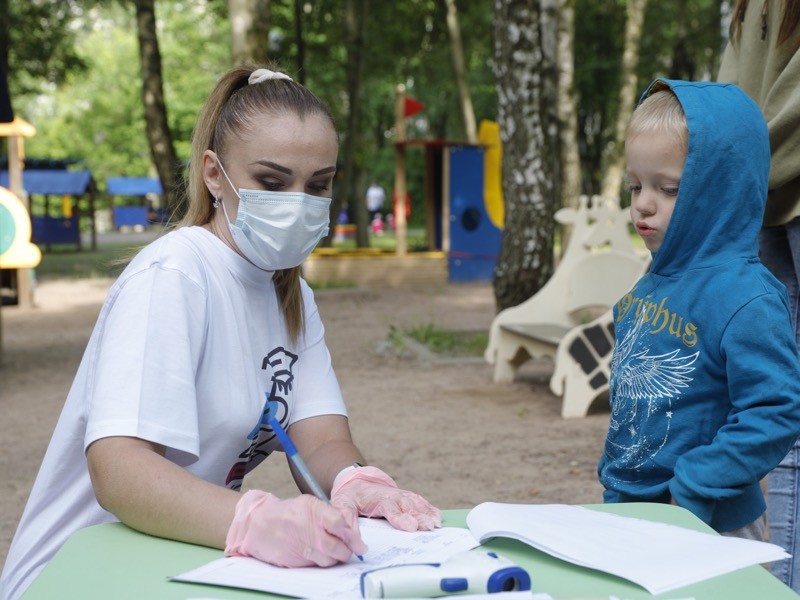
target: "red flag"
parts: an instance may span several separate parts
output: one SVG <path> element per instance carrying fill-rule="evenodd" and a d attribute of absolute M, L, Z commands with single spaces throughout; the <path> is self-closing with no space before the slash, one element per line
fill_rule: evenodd
<path fill-rule="evenodd" d="M 424 110 L 424 104 L 416 99 L 409 97 L 405 98 L 404 112 L 404 116 L 407 117 L 413 116 L 415 114 Z"/>

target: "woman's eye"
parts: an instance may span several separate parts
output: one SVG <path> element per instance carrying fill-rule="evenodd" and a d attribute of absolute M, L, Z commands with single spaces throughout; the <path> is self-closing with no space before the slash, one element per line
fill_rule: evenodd
<path fill-rule="evenodd" d="M 277 191 L 281 189 L 282 183 L 278 181 L 266 180 L 267 181 L 262 181 L 262 185 L 265 190 L 270 191 Z"/>
<path fill-rule="evenodd" d="M 324 193 L 329 189 L 329 185 L 326 183 L 308 183 L 308 188 L 311 192 L 318 193 Z"/>

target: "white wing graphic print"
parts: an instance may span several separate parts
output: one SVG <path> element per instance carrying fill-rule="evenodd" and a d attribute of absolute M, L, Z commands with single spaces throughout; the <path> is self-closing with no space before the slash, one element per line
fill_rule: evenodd
<path fill-rule="evenodd" d="M 612 427 L 617 428 L 621 421 L 633 423 L 638 421 L 637 416 L 639 401 L 646 401 L 648 410 L 645 418 L 653 413 L 657 400 L 673 398 L 681 394 L 681 388 L 686 388 L 692 379 L 689 375 L 694 369 L 693 364 L 699 356 L 699 351 L 687 356 L 679 356 L 680 349 L 658 355 L 649 355 L 649 348 L 634 351 L 640 336 L 644 321 L 641 316 L 616 347 L 612 360 L 613 386 Z"/>
<path fill-rule="evenodd" d="M 691 366 L 696 360 L 700 352 L 685 356 L 679 356 L 679 348 L 665 354 L 650 356 L 646 350 L 632 354 L 621 361 L 617 384 L 617 393 L 621 396 L 636 400 L 653 400 L 659 398 L 672 398 L 680 394 L 680 389 L 688 386 L 688 382 L 692 379 L 689 375 L 695 368 Z"/>
<path fill-rule="evenodd" d="M 635 481 L 642 466 L 657 455 L 666 443 L 670 433 L 673 401 L 690 385 L 693 366 L 699 355 L 699 351 L 681 357 L 680 348 L 660 354 L 651 354 L 649 343 L 653 338 L 649 332 L 643 332 L 644 319 L 642 314 L 615 348 L 612 363 L 611 391 L 612 409 L 610 424 L 611 431 L 607 443 L 607 453 L 611 452 L 614 461 L 628 469 L 625 480 Z"/>

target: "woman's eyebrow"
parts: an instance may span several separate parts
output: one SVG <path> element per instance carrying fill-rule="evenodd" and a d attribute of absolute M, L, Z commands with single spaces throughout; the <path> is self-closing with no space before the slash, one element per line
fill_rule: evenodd
<path fill-rule="evenodd" d="M 256 164 L 268 167 L 288 175 L 293 175 L 293 171 L 286 167 L 280 165 L 271 161 L 263 160 L 258 160 L 250 164 Z M 313 172 L 312 176 L 317 176 L 335 172 L 336 169 L 335 165 Z"/>
<path fill-rule="evenodd" d="M 257 160 L 259 161 L 254 161 L 251 165 L 255 164 L 264 166 L 269 167 L 276 170 L 288 175 L 292 175 L 294 172 L 290 169 L 273 162 L 264 160 Z"/>
<path fill-rule="evenodd" d="M 336 171 L 336 167 L 335 166 L 331 166 L 317 171 L 312 174 L 312 176 L 317 176 L 325 174 L 332 173 Z"/>

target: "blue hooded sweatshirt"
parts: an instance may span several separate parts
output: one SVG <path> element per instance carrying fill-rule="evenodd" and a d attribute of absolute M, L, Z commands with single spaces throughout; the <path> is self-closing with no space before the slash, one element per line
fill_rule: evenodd
<path fill-rule="evenodd" d="M 672 498 L 718 531 L 729 531 L 750 524 L 766 510 L 759 481 L 783 459 L 800 433 L 800 366 L 785 289 L 758 260 L 758 235 L 765 208 L 770 151 L 766 124 L 758 106 L 735 85 L 655 80 L 641 99 L 666 86 L 674 92 L 685 111 L 689 132 L 688 149 L 674 210 L 660 249 L 654 254 L 650 270 L 614 307 L 615 343 L 610 384 L 611 422 L 598 471 L 606 502 L 648 501 L 669 502 Z"/>

